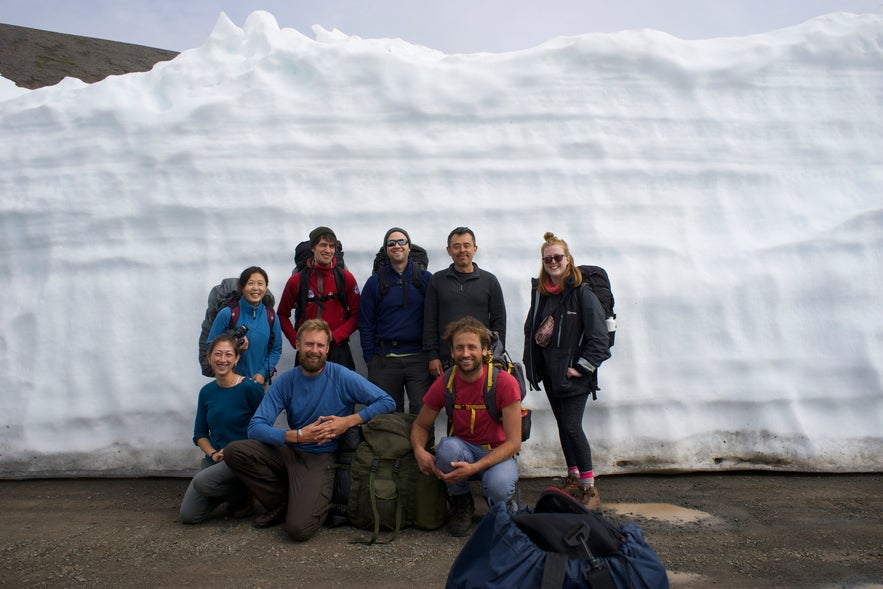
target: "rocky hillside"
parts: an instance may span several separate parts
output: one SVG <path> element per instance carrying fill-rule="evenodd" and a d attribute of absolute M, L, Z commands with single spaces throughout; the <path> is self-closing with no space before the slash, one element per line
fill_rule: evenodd
<path fill-rule="evenodd" d="M 177 52 L 93 38 L 57 33 L 0 23 L 0 75 L 15 82 L 18 86 L 32 89 L 55 84 L 65 77 L 75 77 L 90 84 L 111 75 L 150 70 L 155 63 L 172 59 L 176 56 Z"/>

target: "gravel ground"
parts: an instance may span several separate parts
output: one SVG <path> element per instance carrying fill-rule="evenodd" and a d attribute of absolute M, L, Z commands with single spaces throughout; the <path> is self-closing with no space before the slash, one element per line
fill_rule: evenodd
<path fill-rule="evenodd" d="M 247 520 L 228 519 L 221 514 L 198 526 L 182 526 L 177 520 L 178 505 L 188 480 L 172 478 L 74 479 L 0 481 L 0 587 L 109 587 L 139 589 L 162 587 L 227 587 L 266 588 L 288 586 L 423 588 L 444 587 L 445 577 L 466 539 L 450 537 L 444 530 L 432 532 L 407 529 L 392 544 L 367 546 L 350 542 L 365 533 L 349 527 L 325 528 L 305 544 L 289 541 L 280 527 L 256 531 Z M 883 588 L 883 475 L 801 475 L 728 473 L 663 476 L 611 476 L 598 479 L 606 513 L 613 522 L 636 520 L 668 569 L 673 588 L 696 589 L 710 587 Z M 552 479 L 529 479 L 521 482 L 523 503 L 532 504 Z M 678 519 L 674 506 L 704 512 L 699 520 Z M 675 516 L 666 520 L 646 517 L 656 512 Z M 626 517 L 623 510 L 646 514 Z"/>

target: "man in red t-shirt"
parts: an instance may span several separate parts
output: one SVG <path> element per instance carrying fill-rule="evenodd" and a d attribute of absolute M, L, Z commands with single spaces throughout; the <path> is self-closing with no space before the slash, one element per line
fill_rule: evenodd
<path fill-rule="evenodd" d="M 503 422 L 497 421 L 484 409 L 490 342 L 490 335 L 486 327 L 474 317 L 465 317 L 448 325 L 444 338 L 451 350 L 454 367 L 436 379 L 423 398 L 423 405 L 411 429 L 411 444 L 421 473 L 435 475 L 446 483 L 454 508 L 447 528 L 453 536 L 468 536 L 475 505 L 468 485 L 470 480 L 481 480 L 483 494 L 489 503 L 508 502 L 514 508 L 513 497 L 518 476 L 518 468 L 514 457 L 520 449 L 521 435 L 521 413 L 520 390 L 516 380 L 503 370 L 498 372 L 495 385 L 496 403 Z M 455 397 L 453 405 L 452 432 L 439 443 L 435 457 L 425 449 L 438 414 L 446 405 L 447 384 L 450 377 Z"/>

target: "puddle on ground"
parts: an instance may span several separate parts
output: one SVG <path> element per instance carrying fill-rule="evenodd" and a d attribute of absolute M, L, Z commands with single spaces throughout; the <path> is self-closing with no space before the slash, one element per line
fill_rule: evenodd
<path fill-rule="evenodd" d="M 612 511 L 618 515 L 627 516 L 639 516 L 647 519 L 658 520 L 676 524 L 685 524 L 699 522 L 720 521 L 717 517 L 705 512 L 664 503 L 604 503 L 602 509 Z"/>
<path fill-rule="evenodd" d="M 710 584 L 706 578 L 699 574 L 684 572 L 679 572 L 667 571 L 667 575 L 671 588 L 686 587 L 708 587 Z"/>

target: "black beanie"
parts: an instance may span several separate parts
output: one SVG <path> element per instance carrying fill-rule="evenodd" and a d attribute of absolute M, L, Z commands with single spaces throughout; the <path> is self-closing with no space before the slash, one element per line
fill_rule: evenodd
<path fill-rule="evenodd" d="M 322 226 L 320 226 L 311 231 L 309 235 L 310 241 L 310 246 L 313 247 L 319 242 L 320 238 L 324 235 L 331 235 L 334 239 L 336 243 L 337 239 L 336 236 L 330 228 Z"/>

